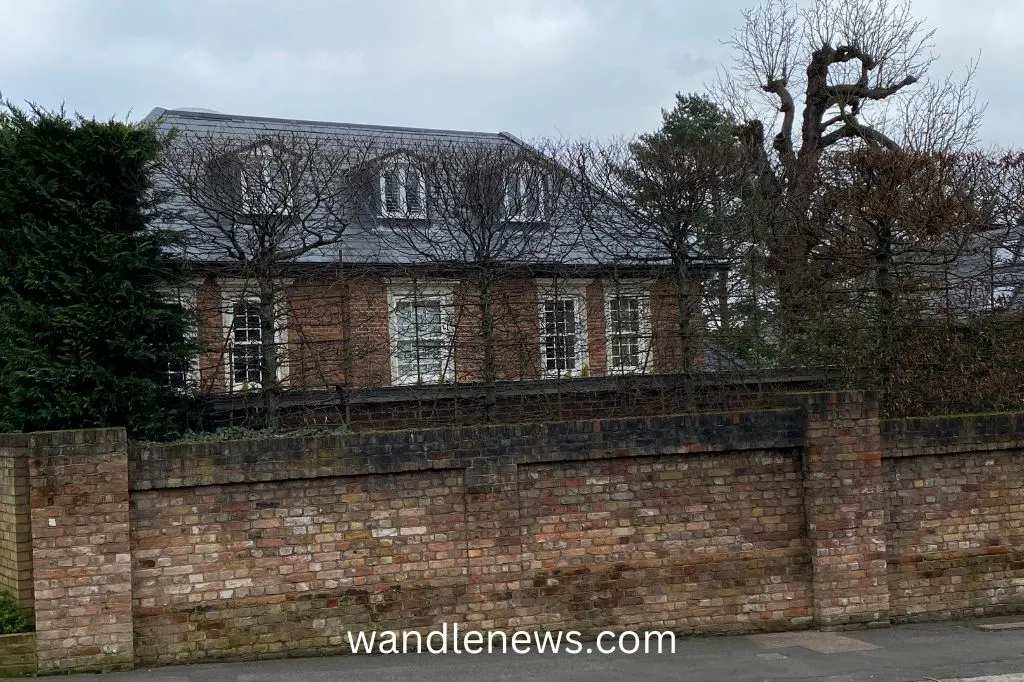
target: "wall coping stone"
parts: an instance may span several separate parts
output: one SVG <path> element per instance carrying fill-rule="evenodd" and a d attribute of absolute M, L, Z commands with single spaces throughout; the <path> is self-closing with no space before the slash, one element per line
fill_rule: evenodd
<path fill-rule="evenodd" d="M 1016 413 L 991 413 L 884 420 L 881 425 L 884 458 L 953 454 L 974 452 L 1024 449 L 1024 412 Z"/>
<path fill-rule="evenodd" d="M 523 464 L 619 457 L 637 457 L 699 452 L 792 449 L 805 445 L 804 411 L 797 408 L 779 408 L 754 411 L 737 411 L 588 420 L 435 428 L 214 442 L 134 443 L 128 444 L 131 490 L 141 490 L 235 483 L 460 468 L 494 473 Z"/>

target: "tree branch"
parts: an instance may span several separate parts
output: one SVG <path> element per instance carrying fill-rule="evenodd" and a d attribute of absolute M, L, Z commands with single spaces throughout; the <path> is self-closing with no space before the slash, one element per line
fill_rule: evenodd
<path fill-rule="evenodd" d="M 822 137 L 821 142 L 822 150 L 846 138 L 857 137 L 862 139 L 871 144 L 884 147 L 891 150 L 900 150 L 900 145 L 884 134 L 870 126 L 860 123 L 853 115 L 848 115 L 843 118 L 844 126 Z"/>
<path fill-rule="evenodd" d="M 908 75 L 903 80 L 888 86 L 871 88 L 860 83 L 829 86 L 826 91 L 832 103 L 844 102 L 853 99 L 869 99 L 877 101 L 884 99 L 919 81 L 918 76 Z"/>
<path fill-rule="evenodd" d="M 795 117 L 795 105 L 792 95 L 789 90 L 787 79 L 783 78 L 778 78 L 770 81 L 763 87 L 764 91 L 775 94 L 779 99 L 779 110 L 783 115 L 783 120 L 779 132 L 774 139 L 773 146 L 786 164 L 794 160 L 794 153 L 792 137 L 792 133 Z"/>

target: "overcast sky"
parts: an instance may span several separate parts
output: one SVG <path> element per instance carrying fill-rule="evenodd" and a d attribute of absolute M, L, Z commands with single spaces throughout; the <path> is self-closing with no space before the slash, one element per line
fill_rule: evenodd
<path fill-rule="evenodd" d="M 51 108 L 62 103 L 87 115 L 141 118 L 154 107 L 204 107 L 227 113 L 354 122 L 512 132 L 526 138 L 626 135 L 656 128 L 661 108 L 670 104 L 676 91 L 699 91 L 730 54 L 723 42 L 740 20 L 741 9 L 756 0 L 285 0 L 0 0 L 0 94 L 16 103 L 31 99 Z M 977 90 L 989 107 L 982 135 L 987 144 L 1024 146 L 1022 65 L 1024 61 L 1024 0 L 916 0 L 915 8 L 937 31 L 938 71 L 955 71 L 981 53 Z"/>

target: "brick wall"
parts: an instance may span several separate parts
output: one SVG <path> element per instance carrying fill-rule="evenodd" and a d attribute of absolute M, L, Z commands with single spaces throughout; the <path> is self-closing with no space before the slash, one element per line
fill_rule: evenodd
<path fill-rule="evenodd" d="M 802 501 L 799 451 L 782 449 L 714 453 L 697 458 L 673 455 L 523 466 L 519 468 L 519 522 L 523 529 L 523 559 L 529 566 L 523 577 L 523 596 L 512 623 L 523 627 L 574 628 L 595 631 L 609 627 L 666 628 L 683 632 L 718 632 L 797 627 L 810 622 L 810 561 L 803 547 Z"/>
<path fill-rule="evenodd" d="M 132 571 L 129 537 L 128 467 L 124 429 L 98 429 L 94 430 L 49 432 L 5 436 L 9 443 L 31 449 L 28 461 L 30 496 L 37 659 L 39 672 L 107 670 L 131 668 L 134 658 L 133 649 L 131 581 Z"/>
<path fill-rule="evenodd" d="M 199 383 L 200 389 L 206 393 L 220 393 L 227 390 L 227 339 L 224 328 L 224 317 L 225 303 L 222 299 L 216 280 L 212 278 L 206 278 L 197 285 L 195 295 L 199 325 L 197 337 L 197 345 L 200 351 L 198 359 Z"/>
<path fill-rule="evenodd" d="M 35 675 L 37 671 L 36 661 L 37 657 L 35 638 L 35 633 L 28 632 L 24 633 L 0 635 L 0 677 L 4 678 L 27 677 Z"/>
<path fill-rule="evenodd" d="M 0 588 L 13 596 L 26 614 L 31 614 L 33 599 L 32 568 L 32 541 L 30 529 L 29 502 L 29 490 L 27 470 L 27 450 L 18 443 L 0 436 Z"/>
<path fill-rule="evenodd" d="M 859 624 L 880 624 L 889 622 L 890 610 L 886 572 L 885 495 L 877 400 L 863 393 L 827 393 L 805 397 L 808 417 L 804 463 L 804 501 L 807 526 L 807 544 L 814 557 L 812 578 L 815 600 L 815 622 L 837 627 Z"/>
<path fill-rule="evenodd" d="M 375 274 L 356 274 L 345 277 L 344 312 L 346 323 L 342 330 L 345 346 L 343 350 L 345 361 L 345 383 L 356 386 L 377 386 L 390 384 L 391 379 L 388 306 L 385 280 L 383 276 Z"/>
<path fill-rule="evenodd" d="M 464 495 L 458 470 L 188 488 L 139 491 L 133 495 L 132 533 L 134 622 L 137 660 L 148 664 L 196 661 L 208 658 L 314 654 L 339 650 L 345 628 L 354 624 L 381 629 L 427 625 L 454 617 L 466 580 Z"/>
<path fill-rule="evenodd" d="M 811 561 L 802 545 L 802 503 L 799 458 L 801 411 L 784 409 L 763 412 L 398 432 L 247 442 L 134 447 L 132 454 L 133 603 L 137 662 L 146 664 L 345 650 L 347 629 L 426 628 L 447 620 L 501 628 L 566 625 L 588 630 L 656 623 L 689 631 L 728 631 L 799 627 L 810 622 L 808 581 Z"/>
<path fill-rule="evenodd" d="M 346 327 L 345 288 L 341 281 L 318 278 L 296 278 L 288 288 L 288 308 L 289 320 L 287 354 L 289 383 L 296 385 L 320 386 L 344 383 L 346 367 L 344 351 L 346 347 L 343 331 Z"/>
<path fill-rule="evenodd" d="M 1024 478 L 1024 415 L 993 415 L 880 423 L 874 398 L 859 392 L 781 396 L 776 408 L 683 415 L 447 428 L 248 441 L 127 445 L 118 430 L 4 436 L 3 444 L 27 454 L 40 671 L 51 672 L 182 662 L 340 652 L 347 649 L 347 630 L 427 629 L 455 621 L 478 628 L 670 629 L 692 633 L 863 626 L 1024 610 L 1021 483 Z"/>
<path fill-rule="evenodd" d="M 892 617 L 895 621 L 917 621 L 1018 612 L 1024 609 L 1024 413 L 900 420 L 886 423 L 882 432 L 885 443 L 884 469 L 887 499 L 888 577 Z"/>

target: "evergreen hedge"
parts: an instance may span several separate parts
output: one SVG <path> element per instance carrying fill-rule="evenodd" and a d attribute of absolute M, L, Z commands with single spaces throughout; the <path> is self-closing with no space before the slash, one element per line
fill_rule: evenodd
<path fill-rule="evenodd" d="M 153 166 L 166 142 L 152 126 L 92 120 L 33 107 L 27 112 L 7 104 L 0 115 L 0 430 L 14 431 L 123 426 L 136 437 L 165 438 L 177 432 L 182 398 L 166 386 L 168 364 L 187 353 L 184 331 L 188 320 L 180 305 L 167 299 L 167 287 L 181 275 L 169 249 L 171 238 L 152 227 L 159 223 L 160 195 L 153 187 Z"/>

